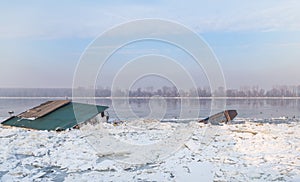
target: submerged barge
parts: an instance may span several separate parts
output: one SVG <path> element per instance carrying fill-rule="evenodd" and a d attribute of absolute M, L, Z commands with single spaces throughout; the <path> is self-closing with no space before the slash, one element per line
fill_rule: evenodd
<path fill-rule="evenodd" d="M 5 120 L 1 123 L 2 125 L 18 127 L 40 130 L 53 130 L 58 131 L 65 130 L 71 128 L 77 127 L 81 124 L 89 121 L 93 119 L 108 121 L 108 116 L 103 112 L 109 107 L 105 106 L 86 104 L 73 102 L 70 100 L 55 100 L 53 101 L 48 101 L 38 106 L 28 110 L 15 116 L 12 116 Z"/>

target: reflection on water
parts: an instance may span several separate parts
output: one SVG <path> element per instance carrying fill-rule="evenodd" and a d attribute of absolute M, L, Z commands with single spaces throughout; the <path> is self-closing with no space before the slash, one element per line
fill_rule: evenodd
<path fill-rule="evenodd" d="M 300 107 L 299 100 L 297 99 L 230 99 L 232 100 L 227 100 L 227 107 L 231 108 L 235 108 L 239 110 L 240 117 L 261 118 L 283 117 L 281 116 L 290 117 L 295 117 L 299 118 L 300 116 Z"/>
<path fill-rule="evenodd" d="M 124 113 L 134 113 L 136 117 L 141 117 L 145 118 L 151 114 L 153 114 L 153 110 L 158 109 L 154 112 L 158 112 L 161 109 L 165 109 L 164 114 L 165 112 L 164 118 L 178 118 L 182 109 L 184 110 L 185 117 L 187 117 L 193 113 L 199 112 L 199 117 L 202 118 L 210 115 L 211 110 L 213 107 L 214 112 L 225 109 L 222 106 L 222 100 L 200 99 L 135 99 L 114 99 L 114 105 L 119 108 Z M 228 99 L 226 102 L 226 109 L 236 109 L 239 113 L 238 117 L 249 118 L 267 118 L 280 117 L 284 116 L 289 118 L 294 117 L 300 118 L 300 105 L 298 99 Z M 9 117 L 8 111 L 13 110 L 17 114 L 32 107 L 42 103 L 50 99 L 13 99 L 8 98 L 4 99 L 0 99 L 0 117 Z M 95 103 L 102 105 L 106 105 L 110 107 L 108 111 L 110 114 L 111 118 L 117 118 L 111 99 L 97 99 Z M 93 103 L 89 100 L 79 100 L 83 103 Z M 165 108 L 161 107 L 164 103 Z M 131 119 L 129 117 L 125 119 Z"/>

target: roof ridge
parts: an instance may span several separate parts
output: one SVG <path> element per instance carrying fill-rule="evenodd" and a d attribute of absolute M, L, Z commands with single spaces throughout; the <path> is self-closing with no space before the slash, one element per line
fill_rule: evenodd
<path fill-rule="evenodd" d="M 36 119 L 44 116 L 56 110 L 57 109 L 62 107 L 71 102 L 71 100 L 51 100 L 53 101 L 48 101 L 43 103 L 38 106 L 32 108 L 16 116 L 20 118 L 32 119 Z"/>

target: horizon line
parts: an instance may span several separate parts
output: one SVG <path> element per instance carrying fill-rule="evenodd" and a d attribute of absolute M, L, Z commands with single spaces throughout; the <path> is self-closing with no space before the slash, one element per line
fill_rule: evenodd
<path fill-rule="evenodd" d="M 135 99 L 194 99 L 207 100 L 220 99 L 218 100 L 227 99 L 235 99 L 239 100 L 254 99 L 261 99 L 270 100 L 275 99 L 279 100 L 280 99 L 287 100 L 291 99 L 292 100 L 300 100 L 300 96 L 294 96 L 288 97 L 284 96 L 280 97 L 271 97 L 273 96 L 265 97 L 227 97 L 221 96 L 201 97 L 186 97 L 188 96 L 182 97 L 166 97 L 162 96 L 156 97 L 158 96 L 146 97 L 130 97 L 132 96 L 124 97 L 29 97 L 31 96 L 25 97 L 14 97 L 16 96 L 8 97 L 1 97 L 0 95 L 0 99 L 61 99 L 65 100 L 82 99 L 128 99 L 126 98 Z"/>

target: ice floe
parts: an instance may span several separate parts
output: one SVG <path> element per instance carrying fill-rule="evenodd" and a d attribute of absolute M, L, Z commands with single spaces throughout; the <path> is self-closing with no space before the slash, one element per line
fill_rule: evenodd
<path fill-rule="evenodd" d="M 194 122 L 187 123 L 161 122 L 154 120 L 141 120 L 124 122 L 117 125 L 106 123 L 101 123 L 97 125 L 85 125 L 83 129 L 58 132 L 38 131 L 19 128 L 0 126 L 0 181 L 86 181 L 203 181 L 300 181 L 300 123 L 297 119 L 281 118 L 261 119 L 237 118 L 233 123 L 221 126 L 207 125 Z M 113 138 L 117 142 L 112 145 L 106 136 Z M 155 148 L 148 147 L 156 144 Z M 134 160 L 142 161 L 138 164 Z M 128 158 L 135 159 L 130 162 Z M 179 137 L 182 132 L 182 138 Z"/>

